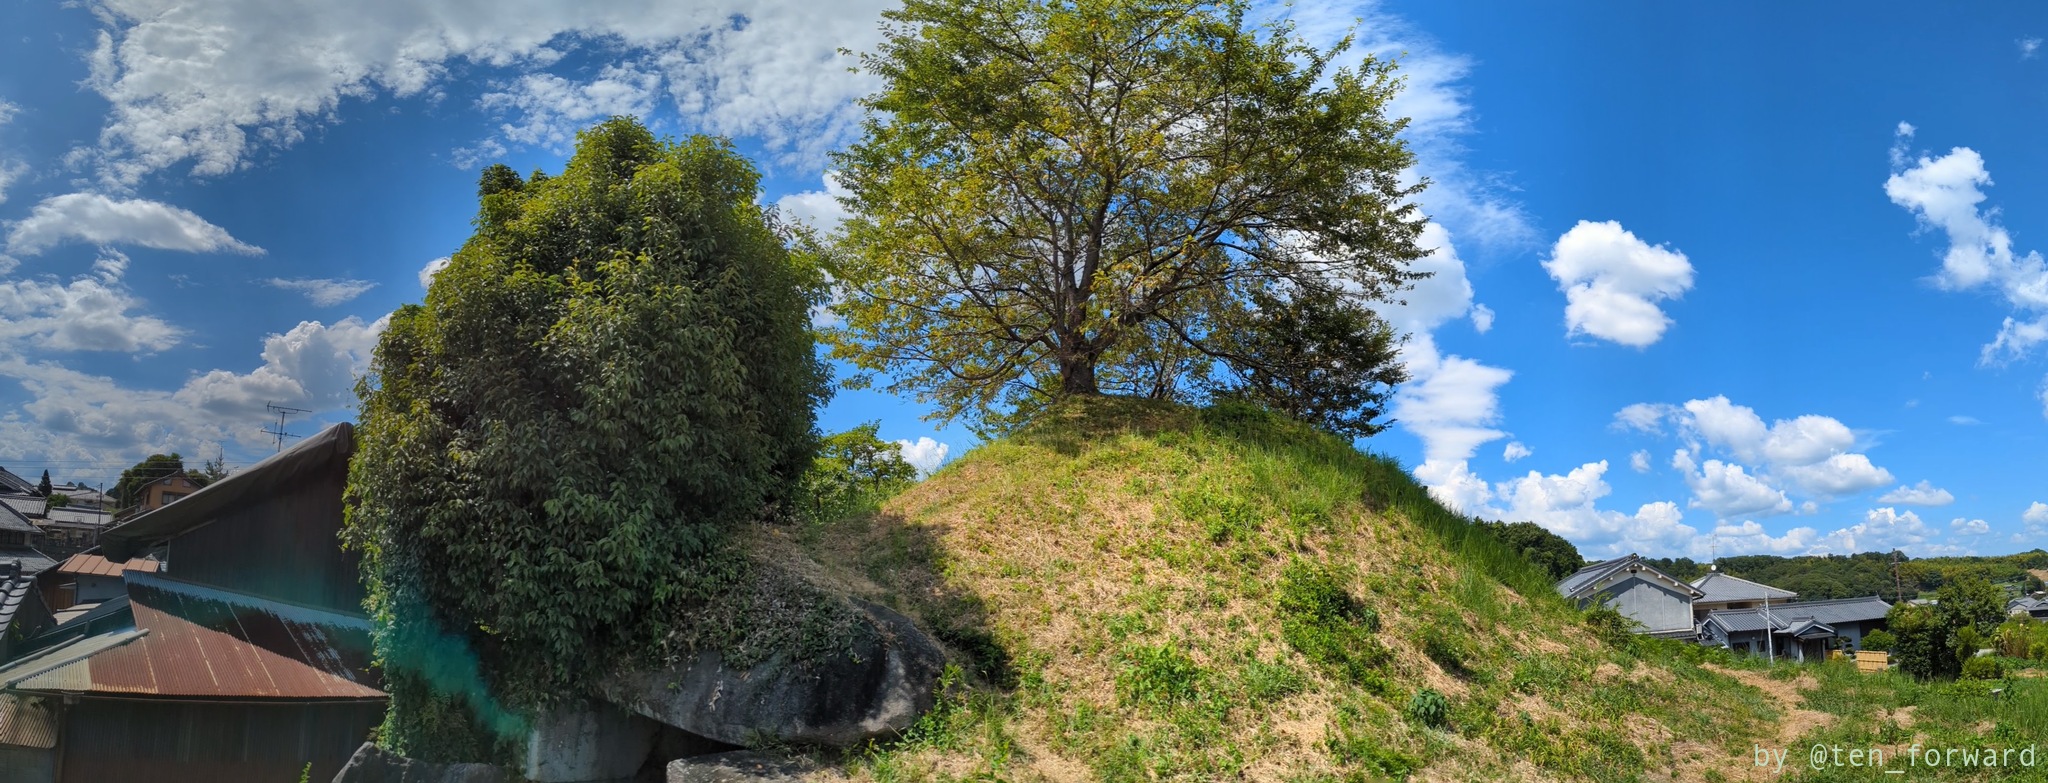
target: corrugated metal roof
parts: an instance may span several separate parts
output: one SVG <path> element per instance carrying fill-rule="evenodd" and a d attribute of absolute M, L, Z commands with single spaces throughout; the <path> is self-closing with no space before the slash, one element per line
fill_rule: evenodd
<path fill-rule="evenodd" d="M 24 696 L 13 694 L 0 694 L 0 745 L 41 749 L 55 748 L 56 742 L 56 721 L 47 699 L 37 696 Z"/>
<path fill-rule="evenodd" d="M 140 638 L 93 652 L 76 662 L 39 671 L 8 684 L 0 672 L 0 684 L 22 691 L 62 691 L 159 696 L 290 699 L 295 700 L 384 698 L 372 673 L 368 622 L 361 618 L 271 602 L 258 598 L 184 584 L 139 572 L 128 576 L 130 606 Z"/>
<path fill-rule="evenodd" d="M 1766 596 L 1773 601 L 1787 601 L 1797 598 L 1797 593 L 1732 576 L 1728 574 L 1716 571 L 1707 574 L 1692 582 L 1692 586 L 1705 594 L 1697 601 L 1709 603 L 1751 601 L 1762 601 Z"/>
<path fill-rule="evenodd" d="M 50 688 L 54 690 L 83 691 L 90 687 L 89 671 L 84 664 L 92 656 L 127 644 L 145 636 L 147 632 L 134 629 L 125 629 L 80 638 L 21 658 L 0 669 L 0 688 L 13 689 L 24 681 L 47 678 L 47 682 L 60 686 L 73 686 Z"/>
<path fill-rule="evenodd" d="M 158 570 L 158 562 L 152 558 L 131 559 L 125 563 L 116 564 L 95 553 L 83 552 L 72 556 L 55 569 L 60 573 L 90 576 L 118 576 L 125 571 L 135 571 L 154 572 Z"/>
<path fill-rule="evenodd" d="M 1803 621 L 1811 620 L 1830 625 L 1870 621 L 1884 618 L 1891 608 L 1890 604 L 1875 596 L 1859 598 L 1790 603 L 1768 607 L 1773 627 L 1781 632 Z M 1753 632 L 1762 630 L 1767 627 L 1760 607 L 1751 609 L 1713 611 L 1708 616 L 1708 622 L 1714 622 L 1730 632 Z"/>
<path fill-rule="evenodd" d="M 214 520 L 222 510 L 275 492 L 306 476 L 333 469 L 336 460 L 345 465 L 354 450 L 353 426 L 342 422 L 248 468 L 201 489 L 173 503 L 136 516 L 105 531 L 100 539 L 103 557 L 116 562 L 124 561 L 157 543 L 202 526 Z"/>

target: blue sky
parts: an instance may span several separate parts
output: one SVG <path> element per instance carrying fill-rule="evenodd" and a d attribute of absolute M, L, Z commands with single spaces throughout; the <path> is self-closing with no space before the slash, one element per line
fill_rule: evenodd
<path fill-rule="evenodd" d="M 1359 51 L 1401 58 L 1409 85 L 1396 104 L 1419 158 L 1435 275 L 1385 313 L 1410 334 L 1395 429 L 1360 445 L 1397 456 L 1448 502 L 1479 516 L 1542 522 L 1595 555 L 1849 552 L 1901 548 L 1914 555 L 2024 551 L 2048 539 L 2048 146 L 2036 141 L 2048 115 L 2048 10 L 2015 1 L 1929 19 L 1920 6 L 1525 4 L 1377 2 L 1292 10 L 1301 35 L 1328 44 L 1358 21 Z M 1 9 L 0 159 L 0 465 L 32 477 L 101 482 L 149 451 L 172 450 L 245 464 L 269 452 L 266 401 L 316 410 L 290 424 L 299 434 L 350 417 L 350 386 L 389 311 L 422 296 L 424 271 L 467 238 L 477 169 L 489 161 L 558 170 L 574 130 L 612 113 L 638 113 L 663 132 L 728 134 L 766 173 L 764 201 L 829 228 L 838 217 L 824 155 L 852 138 L 855 98 L 875 87 L 834 51 L 872 47 L 882 3 L 734 2 L 580 4 L 386 0 L 341 7 L 298 0 L 223 0 L 190 7 L 145 0 L 108 0 L 69 7 L 16 1 Z M 974 446 L 966 429 L 925 421 L 923 405 L 873 392 L 841 392 L 821 418 L 829 431 L 876 419 L 927 468 Z"/>

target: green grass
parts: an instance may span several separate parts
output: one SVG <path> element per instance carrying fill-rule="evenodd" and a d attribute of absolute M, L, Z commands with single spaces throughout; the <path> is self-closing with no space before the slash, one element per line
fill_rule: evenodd
<path fill-rule="evenodd" d="M 1069 779 L 1077 774 L 1104 781 L 1307 781 L 1400 778 L 1426 771 L 1449 779 L 1499 779 L 1533 767 L 1557 779 L 1622 781 L 1654 776 L 1677 763 L 1673 737 L 1702 738 L 1731 760 L 1772 729 L 1778 713 L 1757 691 L 1696 666 L 1702 654 L 1655 642 L 1604 643 L 1542 573 L 1479 527 L 1440 506 L 1399 464 L 1293 422 L 1236 406 L 1200 410 L 1106 398 L 1067 405 L 1011 437 L 978 448 L 872 513 L 825 521 L 795 537 L 827 574 L 918 619 L 959 655 L 961 673 L 942 704 L 908 739 L 855 754 L 845 766 L 856 779 L 920 781 Z"/>
<path fill-rule="evenodd" d="M 1793 746 L 1795 753 L 1807 753 L 1814 746 L 1885 750 L 1887 766 L 1858 768 L 1827 763 L 1817 770 L 1803 765 L 1795 780 L 1823 783 L 1875 780 L 2048 781 L 2048 737 L 2048 677 L 2012 677 L 1997 681 L 1922 682 L 1896 672 L 1866 674 L 1841 661 L 1796 668 L 1813 673 L 1819 686 L 1806 694 L 1807 707 L 1838 716 L 1834 724 L 1802 738 Z M 1948 767 L 1915 763 L 1908 748 L 1917 743 L 1924 749 L 2000 749 L 2037 747 L 2037 759 L 2032 767 Z M 1902 775 L 1884 774 L 1886 768 L 1906 770 Z M 1991 695 L 1992 689 L 2005 690 L 1998 698 Z"/>

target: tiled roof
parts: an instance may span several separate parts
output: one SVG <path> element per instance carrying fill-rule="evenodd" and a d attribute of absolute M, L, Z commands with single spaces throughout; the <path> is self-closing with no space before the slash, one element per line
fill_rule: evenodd
<path fill-rule="evenodd" d="M 1890 604 L 1875 596 L 1858 598 L 1790 603 L 1770 606 L 1768 610 L 1775 630 L 1783 632 L 1805 621 L 1810 620 L 1829 625 L 1870 621 L 1884 618 L 1891 608 Z M 1707 622 L 1716 623 L 1729 632 L 1756 632 L 1765 628 L 1764 609 L 1760 608 L 1714 611 L 1709 614 Z"/>
<path fill-rule="evenodd" d="M 135 629 L 112 631 L 76 640 L 30 656 L 0 672 L 0 687 L 15 691 L 211 698 L 263 698 L 300 700 L 384 698 L 370 669 L 369 624 L 363 618 L 276 603 L 254 597 L 183 584 L 154 575 L 130 574 L 128 591 Z"/>
<path fill-rule="evenodd" d="M 26 547 L 0 547 L 0 565 L 12 560 L 19 564 L 23 573 L 33 576 L 56 566 L 58 562 L 37 550 Z"/>
<path fill-rule="evenodd" d="M 1571 598 L 1579 598 L 1596 589 L 1609 577 L 1626 568 L 1636 568 L 1660 577 L 1681 588 L 1688 587 L 1685 583 L 1641 561 L 1640 555 L 1632 554 L 1588 566 L 1559 581 L 1557 588 L 1560 593 Z"/>
<path fill-rule="evenodd" d="M 0 504 L 0 531 L 22 532 L 34 534 L 40 531 L 22 512 L 11 505 L 5 504 Z"/>
<path fill-rule="evenodd" d="M 84 576 L 100 576 L 117 577 L 125 571 L 157 572 L 159 562 L 152 558 L 143 558 L 133 559 L 121 564 L 115 564 L 92 552 L 83 552 L 72 556 L 56 568 L 59 573 L 72 574 Z"/>
<path fill-rule="evenodd" d="M 1698 601 L 1708 603 L 1752 601 L 1760 601 L 1767 597 L 1772 601 L 1789 601 L 1797 597 L 1797 593 L 1732 576 L 1715 570 L 1690 583 L 1704 594 Z"/>
<path fill-rule="evenodd" d="M 7 492 L 17 494 L 27 494 L 32 493 L 36 490 L 37 484 L 29 481 L 0 467 L 0 492 Z"/>

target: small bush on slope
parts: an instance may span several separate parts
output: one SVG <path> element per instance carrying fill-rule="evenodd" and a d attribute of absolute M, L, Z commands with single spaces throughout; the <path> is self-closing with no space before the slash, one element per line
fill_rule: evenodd
<path fill-rule="evenodd" d="M 1754 689 L 1679 660 L 1675 647 L 1653 643 L 1625 651 L 1600 642 L 1542 573 L 1475 526 L 1438 505 L 1396 464 L 1291 422 L 1238 406 L 1203 411 L 1123 399 L 1078 400 L 1008 439 L 984 445 L 887 503 L 879 515 L 827 522 L 802 538 L 810 555 L 844 588 L 909 612 L 962 653 L 968 671 L 1000 661 L 1014 684 L 967 687 L 913 740 L 850 760 L 855 777 L 880 780 L 1330 780 L 1427 772 L 1448 779 L 1527 778 L 1629 780 L 1652 770 L 1725 767 L 1757 741 L 1776 709 Z M 1444 697 L 1443 730 L 1418 727 L 1405 714 L 1413 694 L 1426 688 Z M 979 648 L 963 648 L 951 639 L 981 639 Z"/>

